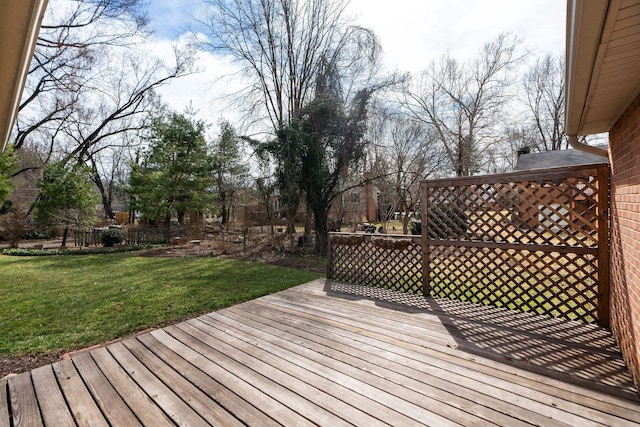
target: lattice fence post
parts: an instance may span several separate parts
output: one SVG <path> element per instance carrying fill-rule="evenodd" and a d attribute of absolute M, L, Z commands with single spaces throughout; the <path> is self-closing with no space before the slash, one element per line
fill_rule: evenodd
<path fill-rule="evenodd" d="M 608 217 L 609 209 L 609 167 L 607 163 L 598 167 L 598 209 L 597 214 L 598 236 L 598 317 L 599 323 L 605 326 L 609 326 L 610 306 L 610 286 L 609 281 L 610 277 L 609 262 L 609 221 Z"/>
<path fill-rule="evenodd" d="M 329 233 L 327 241 L 327 254 L 326 275 L 327 279 L 332 279 L 333 277 L 333 263 L 334 261 L 332 251 L 332 246 L 331 241 L 333 237 L 333 233 Z"/>
<path fill-rule="evenodd" d="M 422 288 L 423 294 L 426 298 L 431 295 L 430 274 L 430 247 L 428 243 L 429 227 L 430 225 L 428 219 L 428 193 L 429 189 L 423 181 L 420 186 L 421 214 L 421 235 L 422 257 Z"/>

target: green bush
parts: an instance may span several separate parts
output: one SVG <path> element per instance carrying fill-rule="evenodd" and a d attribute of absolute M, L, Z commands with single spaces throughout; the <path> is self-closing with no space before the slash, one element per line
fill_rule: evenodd
<path fill-rule="evenodd" d="M 410 230 L 412 235 L 421 235 L 421 231 L 422 225 L 421 221 L 417 221 L 415 220 L 410 222 Z"/>
<path fill-rule="evenodd" d="M 102 244 L 106 247 L 112 247 L 116 244 L 122 243 L 123 239 L 121 230 L 116 228 L 110 228 L 102 232 L 101 239 Z"/>

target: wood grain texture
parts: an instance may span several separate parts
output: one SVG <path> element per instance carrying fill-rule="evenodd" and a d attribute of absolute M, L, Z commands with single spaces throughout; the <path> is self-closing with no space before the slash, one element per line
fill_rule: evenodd
<path fill-rule="evenodd" d="M 75 421 L 79 427 L 104 427 L 109 425 L 103 415 L 99 408 L 70 359 L 66 359 L 59 362 L 54 363 L 52 367 L 57 379 L 60 388 L 63 393 L 73 415 Z"/>
<path fill-rule="evenodd" d="M 0 427 L 10 427 L 11 425 L 9 406 L 8 394 L 7 387 L 7 379 L 1 379 L 0 382 Z"/>
<path fill-rule="evenodd" d="M 90 355 L 91 354 L 87 352 L 76 355 L 72 359 L 75 366 L 98 406 L 110 424 L 120 426 L 140 426 L 142 425 L 135 415 L 114 387 L 104 375 Z"/>
<path fill-rule="evenodd" d="M 12 425 L 15 427 L 25 426 L 26 427 L 36 427 L 44 425 L 40 412 L 35 392 L 31 378 L 31 372 L 26 372 L 8 378 L 8 382 L 10 398 L 10 402 L 12 415 Z"/>
<path fill-rule="evenodd" d="M 31 372 L 32 380 L 45 425 L 50 426 L 75 426 L 76 424 L 63 396 L 62 392 L 58 386 L 56 378 L 51 365 L 48 365 L 35 369 Z"/>

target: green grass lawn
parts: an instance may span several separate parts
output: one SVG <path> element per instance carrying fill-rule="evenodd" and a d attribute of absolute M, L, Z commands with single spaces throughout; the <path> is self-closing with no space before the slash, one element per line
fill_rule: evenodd
<path fill-rule="evenodd" d="M 270 265 L 215 258 L 157 258 L 143 257 L 136 253 L 56 257 L 13 257 L 0 255 L 0 355 L 11 356 L 42 352 L 46 353 L 72 350 L 115 339 L 146 328 L 156 327 L 278 291 L 318 278 L 321 274 Z"/>

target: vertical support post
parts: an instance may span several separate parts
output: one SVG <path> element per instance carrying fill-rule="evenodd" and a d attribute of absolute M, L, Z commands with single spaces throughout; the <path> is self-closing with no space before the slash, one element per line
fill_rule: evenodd
<path fill-rule="evenodd" d="M 600 324 L 604 326 L 609 326 L 610 312 L 610 290 L 609 243 L 609 165 L 598 166 L 598 206 L 597 213 L 598 247 L 598 319 Z"/>
<path fill-rule="evenodd" d="M 326 278 L 328 279 L 332 279 L 333 271 L 333 258 L 331 242 L 333 233 L 328 233 L 327 244 L 327 257 L 326 274 Z"/>
<path fill-rule="evenodd" d="M 424 180 L 420 185 L 421 217 L 421 236 L 422 258 L 422 288 L 423 294 L 426 298 L 431 295 L 430 277 L 430 264 L 429 255 L 430 249 L 428 243 L 429 227 L 430 225 L 428 219 L 428 188 L 427 184 Z"/>

